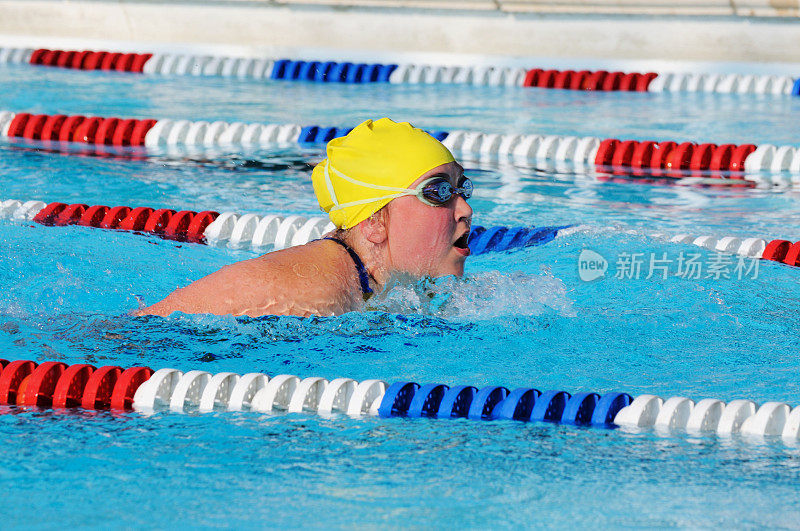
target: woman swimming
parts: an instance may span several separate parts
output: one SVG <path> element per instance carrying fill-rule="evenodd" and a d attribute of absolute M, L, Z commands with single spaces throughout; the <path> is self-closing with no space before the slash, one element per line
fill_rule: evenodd
<path fill-rule="evenodd" d="M 383 118 L 363 122 L 344 137 L 331 140 L 327 147 L 327 158 L 315 167 L 312 176 L 314 190 L 321 208 L 326 211 L 337 228 L 322 239 L 229 265 L 174 292 L 158 303 L 138 311 L 139 315 L 152 314 L 166 316 L 174 312 L 244 315 L 335 315 L 361 308 L 368 297 L 382 289 L 394 275 L 407 274 L 417 277 L 463 276 L 472 211 L 466 201 L 472 193 L 472 184 L 447 148 L 425 132 L 410 125 Z"/>

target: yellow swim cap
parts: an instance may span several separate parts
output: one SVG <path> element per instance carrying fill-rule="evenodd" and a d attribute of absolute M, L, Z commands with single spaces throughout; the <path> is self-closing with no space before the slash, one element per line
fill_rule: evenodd
<path fill-rule="evenodd" d="M 313 187 L 321 209 L 329 213 L 331 221 L 339 228 L 350 228 L 365 220 L 395 198 L 408 194 L 408 186 L 426 172 L 438 166 L 455 160 L 449 150 L 437 140 L 425 132 L 412 126 L 408 122 L 397 123 L 388 118 L 382 118 L 376 121 L 368 120 L 360 124 L 347 135 L 330 141 L 327 146 L 327 158 L 315 167 L 312 176 Z"/>

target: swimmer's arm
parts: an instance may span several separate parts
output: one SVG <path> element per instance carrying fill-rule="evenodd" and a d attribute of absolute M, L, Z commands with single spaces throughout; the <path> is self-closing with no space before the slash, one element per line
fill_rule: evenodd
<path fill-rule="evenodd" d="M 189 314 L 204 313 L 219 315 L 261 315 L 271 312 L 265 294 L 282 292 L 287 286 L 280 286 L 279 274 L 270 274 L 262 257 L 229 265 L 196 281 L 185 287 L 176 290 L 160 302 L 138 311 L 135 315 L 152 315 L 167 316 L 175 312 L 181 312 Z"/>

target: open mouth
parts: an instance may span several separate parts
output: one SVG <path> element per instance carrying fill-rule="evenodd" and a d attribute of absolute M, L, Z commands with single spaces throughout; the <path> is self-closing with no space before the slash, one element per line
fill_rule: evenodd
<path fill-rule="evenodd" d="M 467 249 L 468 247 L 469 231 L 467 231 L 453 243 L 454 247 L 461 249 Z"/>

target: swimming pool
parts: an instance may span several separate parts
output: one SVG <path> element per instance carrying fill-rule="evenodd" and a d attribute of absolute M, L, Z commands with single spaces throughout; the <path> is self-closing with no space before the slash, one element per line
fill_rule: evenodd
<path fill-rule="evenodd" d="M 3 293 L 0 298 L 0 347 L 5 358 L 245 372 L 480 385 L 534 386 L 540 389 L 610 391 L 800 403 L 791 335 L 796 328 L 797 268 L 761 261 L 756 279 L 608 278 L 584 283 L 578 276 L 578 255 L 590 248 L 614 264 L 622 253 L 712 254 L 704 250 L 650 237 L 653 232 L 796 239 L 800 214 L 794 190 L 725 188 L 601 181 L 580 171 L 487 160 L 464 160 L 477 188 L 472 202 L 476 224 L 514 226 L 579 224 L 585 228 L 538 247 L 471 258 L 465 282 L 441 281 L 429 289 L 396 288 L 365 312 L 333 318 L 239 318 L 199 316 L 135 319 L 123 314 L 141 298 L 149 304 L 175 288 L 233 261 L 253 256 L 251 250 L 177 243 L 130 233 L 5 221 L 0 224 Z M 270 415 L 218 412 L 205 415 L 17 412 L 0 416 L 6 448 L 1 462 L 9 503 L 26 508 L 8 516 L 9 525 L 194 525 L 282 526 L 409 525 L 690 526 L 796 526 L 799 449 L 773 437 L 762 440 L 520 423 Z M 694 141 L 795 143 L 794 119 L 800 100 L 753 95 L 593 93 L 468 86 L 340 86 L 203 78 L 154 78 L 9 65 L 0 69 L 0 108 L 30 112 L 351 126 L 366 118 L 384 114 L 428 128 Z M 33 142 L 2 142 L 2 198 L 318 216 L 306 165 L 322 157 L 321 146 L 286 145 L 273 149 L 164 152 L 137 159 L 97 156 L 75 147 L 46 151 Z"/>

